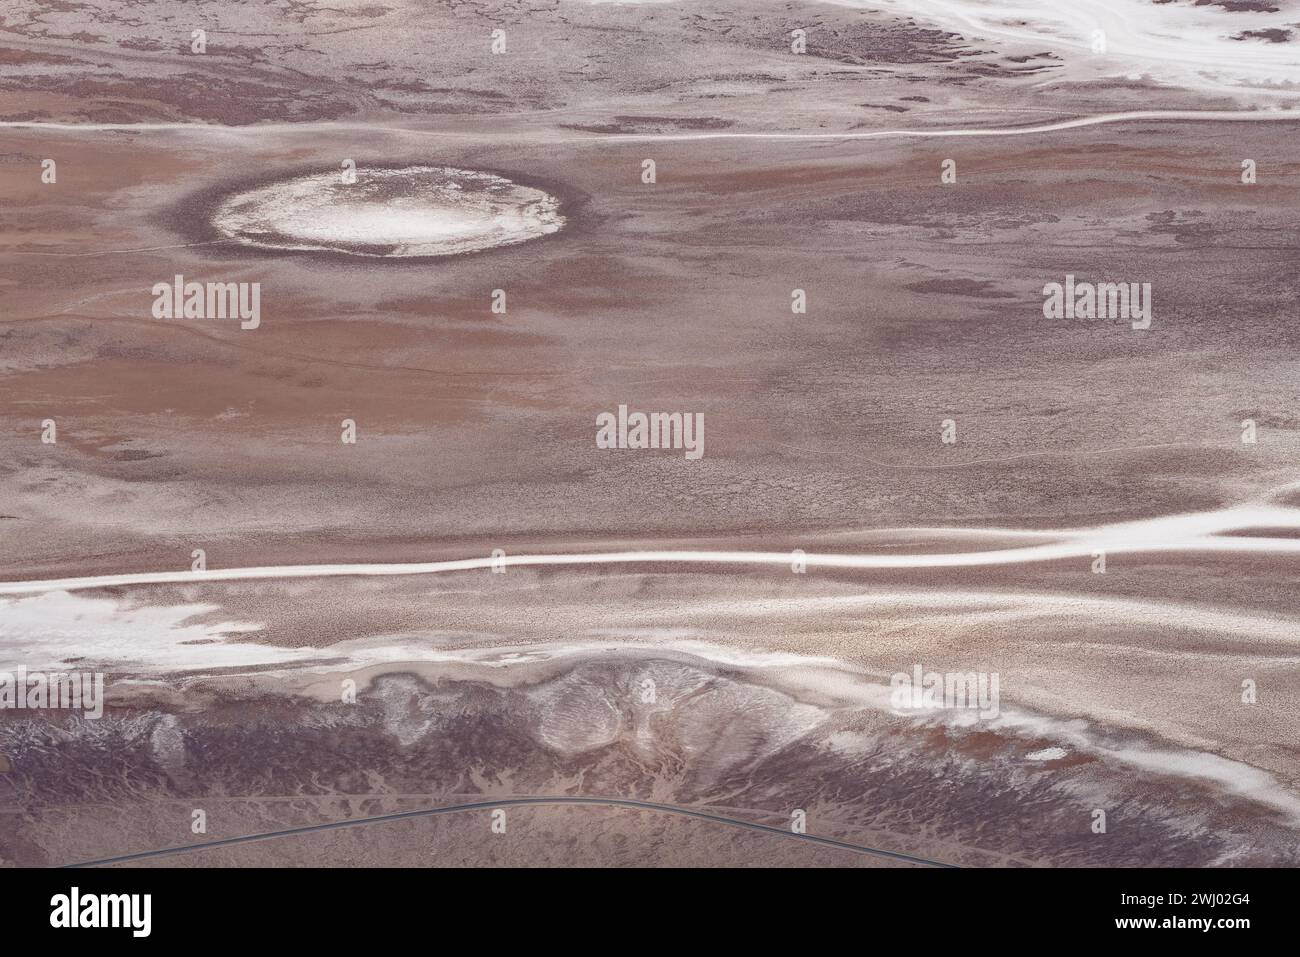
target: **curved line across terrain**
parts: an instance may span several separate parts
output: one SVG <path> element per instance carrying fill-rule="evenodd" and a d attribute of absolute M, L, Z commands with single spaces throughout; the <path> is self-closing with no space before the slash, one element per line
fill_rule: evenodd
<path fill-rule="evenodd" d="M 292 565 L 129 573 L 56 579 L 0 582 L 0 596 L 143 585 L 214 583 L 236 581 L 339 577 L 412 576 L 525 566 L 637 565 L 642 564 L 790 566 L 797 557 L 808 568 L 876 570 L 913 570 L 999 566 L 1094 558 L 1098 553 L 1146 555 L 1182 553 L 1209 554 L 1300 555 L 1300 538 L 1222 534 L 1231 531 L 1258 529 L 1300 530 L 1300 508 L 1254 505 L 1160 517 L 1079 529 L 1043 530 L 1048 541 L 1030 545 L 970 551 L 893 554 L 723 550 L 632 550 L 612 552 L 504 554 L 429 562 Z M 960 530 L 998 538 L 999 529 Z"/>
<path fill-rule="evenodd" d="M 914 864 L 943 868 L 955 868 L 960 866 L 901 853 L 804 833 L 796 833 L 791 830 L 687 808 L 628 799 L 572 796 L 514 798 L 422 809 L 315 825 L 311 825 L 130 854 L 70 865 L 66 867 L 89 867 L 131 862 L 294 835 L 452 813 L 517 806 L 553 806 L 566 805 L 619 807 L 659 812 L 797 839 L 813 843 Z"/>
<path fill-rule="evenodd" d="M 933 138 L 1030 135 L 1113 123 L 1174 120 L 1200 122 L 1300 121 L 1300 110 L 1247 110 L 1142 110 L 1088 115 L 1054 122 L 1010 127 L 986 127 L 895 129 L 832 132 L 764 131 L 723 131 L 667 133 L 613 133 L 557 138 L 569 142 L 597 142 L 645 140 L 668 141 L 726 139 L 795 140 L 848 140 L 893 137 Z M 173 122 L 111 123 L 70 123 L 31 121 L 0 121 L 0 129 L 26 129 L 71 132 L 212 132 L 237 135 L 317 129 L 359 129 L 377 132 L 462 137 L 472 135 L 461 131 L 409 128 L 340 121 L 289 123 L 279 122 L 234 126 L 206 123 Z"/>

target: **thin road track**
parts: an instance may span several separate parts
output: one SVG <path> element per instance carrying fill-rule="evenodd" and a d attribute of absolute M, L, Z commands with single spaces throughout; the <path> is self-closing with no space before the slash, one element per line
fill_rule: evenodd
<path fill-rule="evenodd" d="M 547 142 L 601 144 L 613 142 L 725 140 L 806 141 L 844 141 L 883 138 L 941 138 L 1032 135 L 1108 124 L 1145 121 L 1290 122 L 1300 121 L 1300 109 L 1241 110 L 1140 110 L 1087 115 L 1052 122 L 1006 127 L 927 128 L 805 132 L 795 131 L 722 131 L 708 132 L 591 134 L 579 136 L 547 136 Z M 474 139 L 482 134 L 464 130 L 436 130 L 352 121 L 274 122 L 233 126 L 192 122 L 70 123 L 22 120 L 0 122 L 0 128 L 56 132 L 187 132 L 243 136 L 306 131 L 358 131 Z"/>
<path fill-rule="evenodd" d="M 70 868 L 105 866 L 154 859 L 184 853 L 237 845 L 297 835 L 462 812 L 523 806 L 591 806 L 618 807 L 669 814 L 796 839 L 806 842 L 913 864 L 941 868 L 956 868 L 960 866 L 920 857 L 805 833 L 798 833 L 783 828 L 682 807 L 628 799 L 572 796 L 541 796 L 478 802 L 400 812 L 351 820 L 304 826 L 149 851 L 66 865 Z"/>

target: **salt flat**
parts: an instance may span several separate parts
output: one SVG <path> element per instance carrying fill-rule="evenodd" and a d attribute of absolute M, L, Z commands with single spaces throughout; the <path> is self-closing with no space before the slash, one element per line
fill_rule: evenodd
<path fill-rule="evenodd" d="M 107 672 L 106 716 L 0 711 L 0 801 L 0 859 L 27 866 L 97 859 L 180 843 L 177 809 L 208 801 L 222 837 L 477 798 L 579 793 L 702 808 L 783 826 L 802 808 L 813 832 L 940 862 L 976 865 L 1293 865 L 1297 822 L 1297 429 L 1294 405 L 1297 63 L 1292 4 L 994 3 L 643 3 L 300 5 L 293 15 L 260 3 L 205 8 L 206 52 L 194 53 L 184 6 L 109 3 L 84 12 L 24 3 L 0 25 L 0 531 L 0 668 Z M 421 847 L 462 863 L 904 865 L 607 809 L 519 809 L 558 838 L 501 845 L 446 822 L 401 823 L 330 843 L 308 836 L 168 857 L 169 864 L 421 863 Z M 676 411 L 708 425 L 702 453 L 597 439 L 597 416 L 619 409 Z M 1067 278 L 1149 288 L 1150 325 L 1045 310 L 1044 289 Z M 259 320 L 153 312 L 151 290 L 176 278 L 259 291 Z M 890 682 L 910 675 L 997 677 L 997 708 L 897 709 Z M 1108 810 L 1107 840 L 1090 829 L 1095 810 Z"/>

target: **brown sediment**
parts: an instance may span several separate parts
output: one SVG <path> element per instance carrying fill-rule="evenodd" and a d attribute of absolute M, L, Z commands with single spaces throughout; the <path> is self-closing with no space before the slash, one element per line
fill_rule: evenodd
<path fill-rule="evenodd" d="M 1063 84 L 1024 94 L 1049 55 L 985 47 L 864 11 L 759 2 L 751 12 L 709 0 L 718 18 L 695 24 L 687 4 L 616 10 L 572 4 L 528 15 L 538 47 L 484 65 L 483 29 L 498 9 L 428 16 L 450 47 L 435 69 L 404 35 L 376 48 L 365 35 L 398 24 L 406 8 L 318 12 L 348 30 L 336 77 L 320 75 L 296 39 L 271 56 L 247 47 L 192 58 L 107 21 L 105 39 L 31 38 L 1 53 L 0 114 L 35 118 L 242 124 L 241 129 L 7 130 L 0 185 L 6 237 L 0 250 L 0 580 L 185 570 L 202 547 L 209 567 L 435 561 L 482 556 L 656 549 L 924 555 L 1016 548 L 1098 526 L 1266 500 L 1294 507 L 1297 187 L 1293 123 L 1131 123 L 1007 137 L 801 141 L 725 138 L 729 134 L 1006 126 L 1136 108 L 1231 107 L 1230 102 L 1137 79 Z M 1276 807 L 1195 777 L 1133 770 L 1127 749 L 1169 751 L 1201 771 L 1217 757 L 1292 794 L 1299 771 L 1293 556 L 1187 551 L 1082 558 L 988 567 L 871 570 L 647 563 L 438 574 L 109 587 L 67 595 L 0 597 L 4 648 L 112 673 L 116 693 L 102 738 L 67 716 L 0 713 L 2 800 L 31 814 L 0 816 L 0 857 L 25 864 L 65 863 L 166 844 L 174 809 L 220 796 L 229 835 L 477 795 L 582 786 L 703 806 L 726 801 L 759 820 L 779 819 L 814 791 L 814 830 L 964 864 L 1292 864 L 1296 825 Z M 232 192 L 340 164 L 432 164 L 492 172 L 559 197 L 567 226 L 543 241 L 435 260 L 387 260 L 225 245 L 210 227 L 213 207 Z M 416 842 L 470 863 L 844 863 L 838 855 L 611 812 L 534 809 L 573 851 L 523 841 L 507 853 L 430 824 L 393 827 L 345 847 L 308 840 L 204 853 L 190 863 L 402 861 Z M 1021 728 L 913 723 L 838 699 L 915 667 L 1001 674 L 1005 708 L 1034 717 Z M 1153 326 L 1045 320 L 1042 288 L 1065 277 L 1152 283 Z M 594 416 L 622 405 L 705 415 L 706 455 L 596 448 Z M 151 318 L 151 287 L 174 277 L 262 284 L 263 325 Z M 682 664 L 694 641 L 734 655 L 830 659 L 851 676 L 844 685 L 806 680 L 811 665 Z M 1077 795 L 1103 793 L 1135 811 L 1117 841 L 1089 843 Z M 672 709 L 650 715 L 635 698 L 643 671 L 686 691 Z M 788 31 L 813 12 L 826 45 L 809 57 L 787 54 Z M 49 761 L 45 740 L 75 740 L 85 766 Z M 1294 540 L 1295 529 L 1256 523 L 1222 536 Z M 338 700 L 345 676 L 361 679 L 356 710 Z M 1074 721 L 1096 737 L 1093 751 L 1066 739 Z M 266 126 L 266 120 L 346 117 L 348 122 Z M 1259 161 L 1259 182 L 1241 183 L 1241 158 Z M 45 157 L 58 159 L 58 183 L 40 183 Z M 357 445 L 339 441 L 343 419 L 357 423 Z M 45 419 L 58 422 L 58 443 L 40 442 Z"/>

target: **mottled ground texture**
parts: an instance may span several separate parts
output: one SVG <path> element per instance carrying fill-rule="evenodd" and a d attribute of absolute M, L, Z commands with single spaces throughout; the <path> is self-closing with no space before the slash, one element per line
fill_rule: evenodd
<path fill-rule="evenodd" d="M 1023 23 L 973 3 L 662 2 L 15 2 L 0 10 L 0 670 L 105 672 L 105 713 L 0 707 L 0 863 L 25 866 L 107 860 L 156 850 L 155 865 L 1227 866 L 1300 864 L 1300 438 L 1297 250 L 1300 246 L 1300 11 L 1289 3 L 1050 2 Z M 1067 280 L 1151 284 L 1152 322 L 1045 318 L 1043 288 Z M 599 448 L 596 417 L 619 408 L 703 415 L 704 451 Z M 157 316 L 155 285 L 184 281 L 259 284 L 260 320 Z M 997 677 L 1000 697 L 991 709 L 900 710 L 890 680 L 921 671 Z M 414 170 L 476 170 L 433 199 Z M 209 571 L 323 565 L 221 581 L 193 570 L 198 549 Z M 393 577 L 384 565 L 460 560 L 480 563 Z M 617 799 L 644 805 L 510 804 L 526 797 Z M 340 207 L 297 185 L 337 175 Z M 503 556 L 578 556 L 567 564 L 488 565 Z M 463 810 L 380 821 L 387 814 L 464 805 Z"/>

